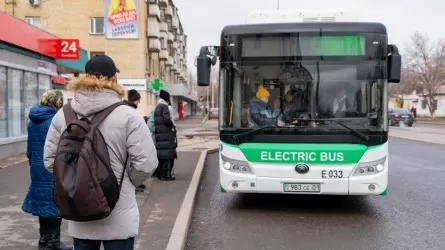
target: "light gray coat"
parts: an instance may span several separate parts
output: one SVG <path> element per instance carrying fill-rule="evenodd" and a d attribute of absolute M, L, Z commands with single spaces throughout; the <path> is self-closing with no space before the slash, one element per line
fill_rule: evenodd
<path fill-rule="evenodd" d="M 124 177 L 120 197 L 111 215 L 105 219 L 88 222 L 79 222 L 69 221 L 68 226 L 69 235 L 80 239 L 105 240 L 126 239 L 137 235 L 139 227 L 139 212 L 135 194 L 135 187 L 143 183 L 154 171 L 158 164 L 157 153 L 148 129 L 143 119 L 136 110 L 126 105 L 122 105 L 116 108 L 103 122 L 98 128 L 102 133 L 108 146 L 112 169 L 119 181 L 123 170 L 123 166 L 128 153 L 129 157 L 127 171 Z M 75 92 L 74 97 L 71 103 L 73 109 L 79 116 L 91 118 L 93 114 L 98 112 L 121 100 L 123 92 L 118 85 L 111 87 L 109 83 L 94 82 L 94 79 L 86 77 L 75 82 L 71 87 Z M 61 133 L 67 128 L 62 108 L 55 116 L 49 129 L 44 148 L 44 162 L 48 170 L 52 171 L 55 156 Z M 94 88 L 96 84 L 100 88 L 101 84 L 109 86 L 98 90 Z"/>

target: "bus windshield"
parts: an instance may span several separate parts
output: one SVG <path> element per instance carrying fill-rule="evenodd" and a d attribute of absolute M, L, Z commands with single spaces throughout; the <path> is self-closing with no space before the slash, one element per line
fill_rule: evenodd
<path fill-rule="evenodd" d="M 220 72 L 220 108 L 220 123 L 223 128 L 251 128 L 274 124 L 281 120 L 287 126 L 294 126 L 299 120 L 316 119 L 339 119 L 344 123 L 357 129 L 361 128 L 376 132 L 386 130 L 382 124 L 385 119 L 383 109 L 386 84 L 380 75 L 371 70 L 366 71 L 365 77 L 361 77 L 359 71 L 366 67 L 366 63 L 345 61 L 334 61 L 302 60 L 294 62 L 275 62 L 265 61 L 236 63 L 236 67 L 223 67 Z M 256 107 L 264 121 L 259 121 L 249 113 L 252 106 Z M 332 123 L 320 124 L 319 129 L 338 129 L 338 124 Z"/>

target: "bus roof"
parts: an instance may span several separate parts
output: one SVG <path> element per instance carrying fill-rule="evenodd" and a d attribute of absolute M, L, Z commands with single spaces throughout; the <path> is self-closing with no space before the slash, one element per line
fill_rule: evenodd
<path fill-rule="evenodd" d="M 304 32 L 317 32 L 321 31 L 326 32 L 346 32 L 369 33 L 376 33 L 385 34 L 387 33 L 385 25 L 381 23 L 371 22 L 304 22 L 300 23 L 279 23 L 257 24 L 252 24 L 232 25 L 224 27 L 222 31 L 222 35 L 253 34 L 281 33 Z"/>

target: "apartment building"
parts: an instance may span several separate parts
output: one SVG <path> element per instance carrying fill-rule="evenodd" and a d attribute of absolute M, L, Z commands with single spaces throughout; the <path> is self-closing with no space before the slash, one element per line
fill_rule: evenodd
<path fill-rule="evenodd" d="M 0 9 L 61 38 L 80 38 L 80 45 L 89 52 L 89 56 L 100 54 L 106 54 L 113 58 L 120 71 L 118 76 L 120 84 L 126 89 L 136 88 L 141 94 L 142 98 L 138 111 L 146 116 L 153 108 L 157 101 L 156 92 L 152 89 L 150 83 L 158 77 L 164 84 L 163 88 L 171 92 L 173 101 L 172 105 L 178 119 L 192 113 L 192 107 L 196 100 L 196 95 L 187 85 L 187 64 L 186 57 L 187 38 L 178 15 L 178 11 L 172 0 L 126 0 L 127 8 L 123 10 L 118 8 L 119 0 L 92 1 L 84 0 L 61 0 L 55 1 L 27 0 L 0 0 Z"/>

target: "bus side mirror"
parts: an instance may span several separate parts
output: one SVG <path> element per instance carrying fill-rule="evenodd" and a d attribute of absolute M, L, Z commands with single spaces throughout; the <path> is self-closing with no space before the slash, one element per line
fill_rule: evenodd
<path fill-rule="evenodd" d="M 393 83 L 398 83 L 400 82 L 401 74 L 401 56 L 398 51 L 398 49 L 396 45 L 388 45 L 388 53 L 390 53 L 388 57 L 388 82 Z"/>
<path fill-rule="evenodd" d="M 205 47 L 201 47 L 199 56 L 196 58 L 197 76 L 197 85 L 200 86 L 208 86 L 210 85 L 210 81 L 211 67 L 216 64 L 216 57 L 213 56 L 213 60 L 210 56 L 211 56 L 206 45 Z"/>

